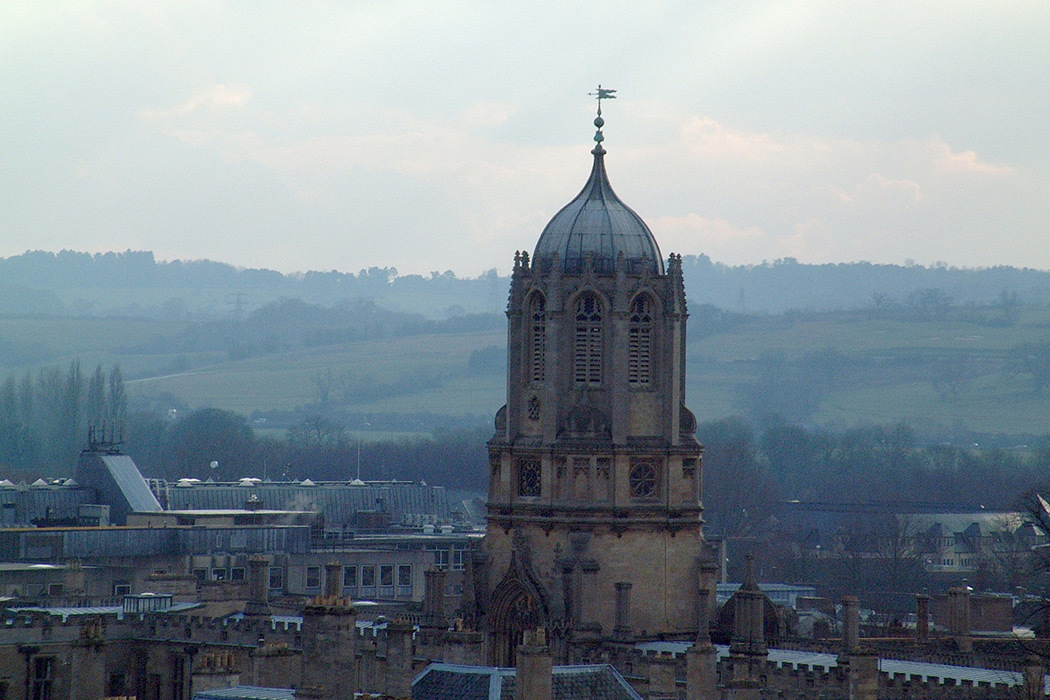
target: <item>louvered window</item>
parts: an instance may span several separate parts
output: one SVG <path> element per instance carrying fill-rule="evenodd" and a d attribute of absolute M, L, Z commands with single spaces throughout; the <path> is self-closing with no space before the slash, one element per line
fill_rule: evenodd
<path fill-rule="evenodd" d="M 599 384 L 602 380 L 602 309 L 600 300 L 594 294 L 585 294 L 576 301 L 575 310 L 574 381 L 580 384 Z"/>
<path fill-rule="evenodd" d="M 649 385 L 651 378 L 652 311 L 652 302 L 647 296 L 640 296 L 632 303 L 629 329 L 628 368 L 628 380 L 631 385 Z"/>
<path fill-rule="evenodd" d="M 536 294 L 532 300 L 530 311 L 530 353 L 531 377 L 533 382 L 543 382 L 545 378 L 546 323 L 545 308 L 545 301 L 542 295 Z"/>

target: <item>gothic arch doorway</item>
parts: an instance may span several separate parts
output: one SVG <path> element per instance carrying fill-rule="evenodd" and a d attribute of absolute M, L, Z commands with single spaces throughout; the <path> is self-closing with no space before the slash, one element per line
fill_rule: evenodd
<path fill-rule="evenodd" d="M 494 662 L 496 666 L 511 667 L 515 666 L 518 647 L 523 643 L 525 631 L 545 627 L 540 603 L 534 595 L 518 581 L 507 581 L 496 591 L 492 629 Z"/>

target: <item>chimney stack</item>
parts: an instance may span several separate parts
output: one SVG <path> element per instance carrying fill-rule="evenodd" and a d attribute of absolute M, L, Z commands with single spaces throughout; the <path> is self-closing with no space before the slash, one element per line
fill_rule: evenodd
<path fill-rule="evenodd" d="M 515 700 L 553 700 L 553 661 L 547 644 L 545 629 L 541 628 L 534 630 L 525 630 L 523 643 L 517 650 L 517 668 L 515 688 Z"/>

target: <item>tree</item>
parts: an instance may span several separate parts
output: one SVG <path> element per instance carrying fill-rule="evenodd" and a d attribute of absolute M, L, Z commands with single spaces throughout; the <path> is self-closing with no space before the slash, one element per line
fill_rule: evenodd
<path fill-rule="evenodd" d="M 109 377 L 108 412 L 108 417 L 109 421 L 118 426 L 125 422 L 127 411 L 127 397 L 123 378 L 119 363 L 111 369 Z"/>
<path fill-rule="evenodd" d="M 969 384 L 975 373 L 969 358 L 963 355 L 938 359 L 934 365 L 931 377 L 931 382 L 934 388 L 945 402 L 959 398 L 960 394 Z"/>
<path fill-rule="evenodd" d="M 100 364 L 98 364 L 88 383 L 85 412 L 88 425 L 94 428 L 102 428 L 106 413 L 105 401 L 106 383 L 105 375 Z"/>
<path fill-rule="evenodd" d="M 1018 308 L 1020 304 L 1019 298 L 1017 292 L 1009 292 L 1004 288 L 993 303 L 993 306 L 999 313 L 998 321 L 1005 326 L 1013 325 L 1018 320 Z"/>
<path fill-rule="evenodd" d="M 949 295 L 939 288 L 923 288 L 910 293 L 907 298 L 908 305 L 917 311 L 920 318 L 928 320 L 943 319 L 951 309 L 952 299 Z"/>
<path fill-rule="evenodd" d="M 1031 342 L 1025 342 L 1013 346 L 1007 354 L 1004 364 L 1004 372 L 1010 375 L 1028 374 L 1035 394 L 1039 396 L 1050 381 L 1050 343 L 1044 342 L 1039 343 Z"/>
<path fill-rule="evenodd" d="M 777 491 L 774 480 L 760 467 L 753 432 L 745 422 L 737 417 L 700 424 L 696 433 L 704 444 L 705 517 L 711 525 L 713 531 L 725 536 L 752 534 L 762 527 L 777 500 Z"/>
<path fill-rule="evenodd" d="M 231 480 L 239 477 L 237 470 L 248 468 L 254 447 L 254 434 L 245 417 L 230 411 L 213 408 L 207 408 L 194 411 L 177 421 L 171 428 L 168 435 L 168 450 L 173 460 L 173 466 L 177 473 L 168 475 L 172 477 L 191 476 Z M 213 470 L 208 467 L 212 461 L 218 462 L 218 468 Z"/>

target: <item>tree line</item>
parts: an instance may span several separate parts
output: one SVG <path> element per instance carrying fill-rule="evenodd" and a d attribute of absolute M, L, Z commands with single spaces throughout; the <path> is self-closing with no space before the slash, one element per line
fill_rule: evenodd
<path fill-rule="evenodd" d="M 1019 508 L 1024 495 L 1037 487 L 1047 485 L 1047 468 L 1050 464 L 1050 434 L 1026 449 L 1014 449 L 920 443 L 913 429 L 904 424 L 862 427 L 837 432 L 790 424 L 774 415 L 757 428 L 743 418 L 729 418 L 698 425 L 698 437 L 704 444 L 705 521 L 709 532 L 727 536 L 755 535 L 769 530 L 777 503 L 793 501 L 845 504 L 933 504 L 968 507 L 976 511 Z"/>
<path fill-rule="evenodd" d="M 57 469 L 56 476 L 67 476 L 78 452 L 84 447 L 89 426 L 99 430 L 119 431 L 127 416 L 127 397 L 122 373 L 119 366 L 114 366 L 107 374 L 99 364 L 90 375 L 85 376 L 78 361 L 73 361 L 65 372 L 57 367 L 46 367 L 35 373 L 27 371 L 19 376 L 9 375 L 0 387 L 0 464 L 19 472 L 31 472 L 50 475 L 50 470 Z"/>
<path fill-rule="evenodd" d="M 322 271 L 288 274 L 266 269 L 242 268 L 211 260 L 157 261 L 151 251 L 89 253 L 65 250 L 56 253 L 40 250 L 0 259 L 0 276 L 5 285 L 0 302 L 0 313 L 27 314 L 97 313 L 98 307 L 77 308 L 62 302 L 53 292 L 70 289 L 223 289 L 242 292 L 266 291 L 269 298 L 276 296 L 298 297 L 329 305 L 344 299 L 369 298 L 396 308 L 411 308 L 452 315 L 466 309 L 494 311 L 503 307 L 509 279 L 492 269 L 475 278 L 463 278 L 448 270 L 424 275 L 399 273 L 395 267 L 372 267 L 355 272 Z M 953 268 L 943 263 L 894 265 L 863 262 L 813 265 L 786 258 L 754 265 L 725 265 L 702 254 L 683 256 L 682 264 L 688 295 L 693 304 L 708 304 L 742 313 L 780 313 L 791 309 L 804 310 L 923 308 L 929 314 L 941 313 L 948 299 L 962 305 L 969 303 L 987 304 L 1002 297 L 1026 304 L 1050 303 L 1050 271 L 1000 266 L 985 268 Z M 185 299 L 175 299 L 168 304 L 137 312 L 165 316 L 192 311 Z M 29 307 L 4 303 L 9 298 L 25 298 Z"/>
<path fill-rule="evenodd" d="M 246 416 L 215 408 L 181 411 L 129 410 L 119 365 L 106 373 L 99 367 L 86 377 L 76 361 L 64 372 L 54 367 L 7 378 L 0 387 L 0 477 L 17 481 L 71 476 L 78 453 L 87 447 L 89 426 L 97 429 L 96 437 L 111 441 L 134 459 L 146 476 L 174 480 L 184 477 L 233 481 L 245 476 L 285 480 L 350 480 L 359 475 L 368 480 L 407 479 L 485 492 L 487 428 L 439 430 L 428 436 L 365 442 L 353 437 L 341 424 L 320 416 L 305 417 L 282 435 L 257 435 Z"/>

